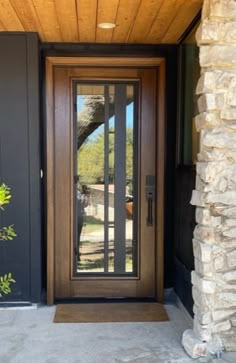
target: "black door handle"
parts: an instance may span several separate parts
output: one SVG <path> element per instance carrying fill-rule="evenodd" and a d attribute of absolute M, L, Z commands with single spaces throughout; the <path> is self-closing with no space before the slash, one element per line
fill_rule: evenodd
<path fill-rule="evenodd" d="M 147 222 L 147 226 L 152 226 L 153 224 L 153 196 L 151 192 L 150 194 L 152 195 L 148 196 L 148 207 Z"/>
<path fill-rule="evenodd" d="M 153 226 L 153 210 L 155 198 L 155 176 L 153 175 L 147 175 L 146 178 L 146 185 L 145 187 L 146 191 L 147 209 L 147 218 L 146 220 L 147 226 Z"/>

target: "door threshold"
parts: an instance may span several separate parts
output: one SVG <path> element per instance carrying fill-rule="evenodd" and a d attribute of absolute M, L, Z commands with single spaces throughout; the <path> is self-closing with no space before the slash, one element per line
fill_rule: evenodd
<path fill-rule="evenodd" d="M 133 297 L 135 298 L 117 297 L 101 298 L 103 297 L 99 298 L 71 298 L 55 299 L 54 303 L 55 305 L 60 304 L 86 304 L 86 303 L 90 304 L 109 303 L 140 303 L 138 302 L 143 303 L 148 302 L 152 303 L 157 302 L 156 298 L 151 297 L 145 298 L 139 298 Z"/>

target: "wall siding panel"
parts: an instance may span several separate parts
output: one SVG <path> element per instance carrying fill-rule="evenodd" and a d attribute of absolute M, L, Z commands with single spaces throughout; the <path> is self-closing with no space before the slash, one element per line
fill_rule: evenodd
<path fill-rule="evenodd" d="M 1 214 L 1 224 L 8 225 L 13 223 L 18 236 L 12 241 L 6 242 L 0 241 L 0 274 L 11 271 L 17 281 L 13 286 L 12 294 L 3 300 L 39 302 L 41 295 L 41 237 L 40 182 L 40 156 L 39 123 L 39 84 L 38 75 L 39 71 L 38 62 L 38 39 L 36 34 L 0 34 L 0 46 L 1 50 L 0 61 L 0 180 L 8 185 L 12 192 L 12 201 Z"/>
<path fill-rule="evenodd" d="M 177 294 L 184 305 L 192 316 L 193 301 L 192 296 L 191 271 L 194 269 L 194 263 L 192 241 L 195 224 L 195 208 L 190 203 L 191 196 L 195 183 L 195 176 L 196 174 L 194 166 L 185 166 L 181 165 L 176 169 L 175 182 L 175 193 L 174 216 L 174 248 L 175 252 L 174 269 L 174 287 Z"/>

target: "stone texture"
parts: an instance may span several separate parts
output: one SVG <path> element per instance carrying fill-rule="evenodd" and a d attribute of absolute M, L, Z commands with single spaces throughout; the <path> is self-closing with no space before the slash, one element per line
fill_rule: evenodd
<path fill-rule="evenodd" d="M 218 209 L 219 209 L 219 213 L 223 216 L 228 217 L 236 218 L 236 207 L 234 206 L 230 207 L 226 206 L 219 206 Z"/>
<path fill-rule="evenodd" d="M 236 218 L 226 218 L 228 219 L 224 219 L 223 226 L 230 227 L 235 227 L 236 225 Z M 235 236 L 236 238 L 236 235 Z"/>
<path fill-rule="evenodd" d="M 212 323 L 213 319 L 212 314 L 210 311 L 204 312 L 196 305 L 194 305 L 193 310 L 194 314 L 198 317 L 199 322 L 203 325 L 209 324 Z"/>
<path fill-rule="evenodd" d="M 201 75 L 197 85 L 198 105 L 199 113 L 195 118 L 196 129 L 200 132 L 200 149 L 197 157 L 195 189 L 192 193 L 191 204 L 196 206 L 196 220 L 197 224 L 194 230 L 193 249 L 194 253 L 195 269 L 192 273 L 192 291 L 194 302 L 194 315 L 193 332 L 187 332 L 185 337 L 191 340 L 191 348 L 187 347 L 189 354 L 193 357 L 195 347 L 201 342 L 207 342 L 207 353 L 217 355 L 224 350 L 236 350 L 236 190 L 236 0 L 204 0 L 201 25 L 198 29 L 196 38 L 200 48 L 200 55 Z M 196 356 L 200 354 L 205 355 L 199 350 Z"/>
<path fill-rule="evenodd" d="M 236 250 L 232 251 L 227 253 L 227 261 L 230 268 L 236 268 Z"/>
<path fill-rule="evenodd" d="M 200 177 L 205 183 L 213 183 L 215 179 L 217 176 L 223 174 L 224 176 L 225 166 L 225 162 L 221 162 L 217 161 L 219 162 L 198 162 L 197 165 L 196 169 L 197 173 Z"/>
<path fill-rule="evenodd" d="M 205 263 L 201 260 L 197 258 L 194 259 L 195 270 L 198 274 L 205 277 L 209 277 L 212 278 L 214 274 L 215 270 L 214 266 L 212 262 L 210 263 Z"/>
<path fill-rule="evenodd" d="M 183 333 L 182 342 L 183 345 L 187 353 L 194 359 L 198 358 L 202 356 L 206 356 L 207 354 L 207 345 L 206 343 L 202 343 L 195 335 L 194 333 L 190 328 Z"/>
<path fill-rule="evenodd" d="M 194 256 L 199 260 L 206 263 L 211 263 L 212 261 L 212 247 L 199 241 L 195 239 L 193 239 L 193 248 Z"/>
<path fill-rule="evenodd" d="M 204 149 L 202 148 L 201 152 L 198 153 L 198 161 L 227 161 L 225 162 L 235 163 L 236 161 L 236 151 L 227 149 L 207 148 Z"/>
<path fill-rule="evenodd" d="M 215 21 L 207 19 L 204 19 L 199 27 L 196 35 L 196 39 L 198 43 L 204 44 L 206 43 L 207 44 L 217 42 L 218 39 L 219 41 L 219 23 Z"/>
<path fill-rule="evenodd" d="M 234 314 L 234 310 L 230 309 L 232 310 L 217 310 L 213 311 L 211 315 L 212 315 L 214 321 L 218 321 L 222 320 L 227 319 L 233 315 Z"/>
<path fill-rule="evenodd" d="M 207 162 L 198 162 L 196 170 L 197 170 L 197 178 L 196 189 L 206 192 L 212 191 L 217 193 L 220 192 L 224 192 L 227 190 L 236 190 L 236 171 L 235 165 L 230 162 L 222 161 L 209 161 Z M 199 184 L 198 178 L 200 178 L 200 182 Z"/>
<path fill-rule="evenodd" d="M 212 216 L 212 214 L 209 209 L 197 207 L 196 210 L 195 214 L 196 218 L 196 221 L 198 224 L 207 225 L 214 227 L 221 225 L 222 221 L 222 217 L 220 216 L 214 217 L 216 216 Z M 236 223 L 236 218 L 235 221 Z"/>
<path fill-rule="evenodd" d="M 234 119 L 232 120 L 227 121 L 227 120 L 222 118 L 221 120 L 222 122 L 222 126 L 225 130 L 226 131 L 231 131 L 235 132 L 236 130 L 236 123 Z"/>
<path fill-rule="evenodd" d="M 236 291 L 234 291 L 228 290 L 230 291 L 226 292 L 223 291 L 216 294 L 216 299 L 215 308 L 223 309 L 226 308 L 236 308 Z"/>
<path fill-rule="evenodd" d="M 222 119 L 224 120 L 228 120 L 232 121 L 231 120 L 235 121 L 236 119 L 236 110 L 233 108 L 228 107 L 228 108 L 226 107 L 221 110 L 221 114 L 220 114 Z M 234 98 L 234 103 L 235 101 L 235 100 Z M 233 96 L 235 97 L 235 95 Z"/>
<path fill-rule="evenodd" d="M 210 112 L 212 113 L 207 112 L 203 112 L 201 113 L 195 117 L 195 124 L 197 131 L 201 130 L 202 129 L 208 129 L 216 127 L 221 127 L 222 125 L 222 119 L 221 121 L 219 112 Z"/>
<path fill-rule="evenodd" d="M 219 333 L 223 331 L 227 331 L 231 329 L 231 324 L 229 320 L 227 320 L 222 322 L 221 322 L 212 326 L 212 332 L 210 332 L 214 334 Z"/>
<path fill-rule="evenodd" d="M 200 113 L 206 111 L 220 110 L 224 107 L 225 103 L 225 101 L 224 94 L 217 94 L 211 93 L 213 94 L 205 94 L 201 95 L 198 99 L 198 108 Z"/>
<path fill-rule="evenodd" d="M 198 81 L 196 89 L 196 93 L 197 95 L 205 93 L 212 93 L 216 87 L 216 83 L 217 73 L 213 72 L 215 71 L 208 72 L 210 71 L 207 71 L 203 73 Z M 219 70 L 218 73 L 221 73 Z"/>
<path fill-rule="evenodd" d="M 236 316 L 234 313 L 234 316 L 230 319 L 232 326 L 232 327 L 236 327 Z"/>
<path fill-rule="evenodd" d="M 227 283 L 232 283 L 236 284 L 236 270 L 235 270 L 228 272 L 224 274 L 224 278 Z"/>
<path fill-rule="evenodd" d="M 224 272 L 216 274 L 216 276 L 215 280 L 217 281 L 216 290 L 215 289 L 216 293 L 215 296 L 216 296 L 220 293 L 226 293 L 226 294 L 230 293 L 235 294 L 236 292 L 236 284 L 232 283 L 227 283 L 224 279 Z M 235 303 L 231 306 L 235 305 Z"/>
<path fill-rule="evenodd" d="M 236 97 L 235 93 L 236 89 L 236 79 L 234 78 L 233 78 L 230 83 L 229 88 L 229 92 L 228 90 L 226 102 L 228 106 L 234 106 L 232 107 L 236 106 Z"/>
<path fill-rule="evenodd" d="M 215 293 L 216 287 L 216 283 L 215 281 L 204 278 L 202 278 L 198 273 L 197 275 L 196 271 L 192 271 L 191 278 L 192 284 L 198 289 L 204 293 L 211 294 Z"/>
<path fill-rule="evenodd" d="M 202 312 L 206 312 L 213 311 L 214 309 L 215 302 L 215 298 L 214 294 L 205 294 L 194 286 L 193 285 L 192 291 L 194 302 L 199 308 Z"/>
<path fill-rule="evenodd" d="M 200 240 L 204 242 L 209 243 L 211 244 L 215 242 L 215 229 L 211 227 L 203 226 L 199 224 L 195 226 L 194 233 L 194 238 L 198 240 Z"/>
<path fill-rule="evenodd" d="M 231 249 L 236 249 L 236 240 L 234 239 L 228 239 L 230 240 L 222 241 L 220 244 L 222 248 L 223 249 L 224 249 L 227 254 L 228 252 L 233 250 Z"/>
<path fill-rule="evenodd" d="M 205 207 L 206 205 L 204 201 L 205 197 L 205 194 L 200 192 L 196 190 L 193 190 L 191 199 L 190 203 L 195 206 Z"/>
<path fill-rule="evenodd" d="M 208 45 L 201 47 L 200 48 L 200 63 L 201 67 L 207 67 L 216 66 L 224 68 L 235 68 L 236 60 L 236 45 L 234 44 L 232 45 Z"/>
<path fill-rule="evenodd" d="M 228 267 L 226 253 L 223 249 L 217 249 L 217 247 L 215 247 L 213 251 L 214 251 L 213 256 L 214 256 L 213 259 L 214 268 L 216 272 L 227 271 L 228 269 Z"/>
<path fill-rule="evenodd" d="M 235 351 L 236 343 L 236 328 L 232 328 L 230 331 L 224 332 L 221 333 L 221 339 L 223 343 L 224 349 L 227 351 Z"/>
<path fill-rule="evenodd" d="M 227 205 L 233 205 L 235 200 L 236 200 L 236 191 L 227 191 L 223 193 L 210 193 L 212 192 L 207 193 L 204 199 L 206 204 L 221 203 Z"/>
<path fill-rule="evenodd" d="M 211 93 L 216 92 L 214 93 L 219 93 L 226 92 L 230 89 L 232 80 L 236 79 L 236 70 L 231 70 L 233 69 L 221 71 L 223 70 L 220 70 L 215 69 L 213 70 L 208 70 L 202 73 L 202 74 L 198 82 L 196 89 L 196 94 Z"/>
<path fill-rule="evenodd" d="M 230 132 L 229 132 L 223 128 L 215 128 L 215 129 L 204 131 L 202 131 L 202 136 L 201 140 L 202 142 L 202 146 L 207 148 L 228 149 L 236 151 L 236 133 Z"/>
<path fill-rule="evenodd" d="M 213 0 L 209 2 L 210 4 L 210 11 L 209 16 L 214 18 L 215 17 L 224 18 L 228 18 L 232 19 L 236 18 L 236 4 L 235 0 Z"/>
<path fill-rule="evenodd" d="M 193 331 L 197 337 L 199 337 L 201 341 L 206 342 L 210 341 L 212 336 L 212 325 L 210 324 L 204 324 L 206 325 L 201 324 L 197 317 L 196 317 L 193 322 Z"/>
<path fill-rule="evenodd" d="M 197 42 L 203 44 L 213 44 L 218 42 L 223 43 L 227 43 L 231 44 L 236 41 L 236 21 L 227 19 L 228 20 L 214 20 L 204 19 L 201 25 L 198 30 L 197 35 Z"/>
<path fill-rule="evenodd" d="M 236 228 L 231 227 L 231 228 L 222 229 L 222 236 L 225 237 L 234 238 L 236 235 Z"/>

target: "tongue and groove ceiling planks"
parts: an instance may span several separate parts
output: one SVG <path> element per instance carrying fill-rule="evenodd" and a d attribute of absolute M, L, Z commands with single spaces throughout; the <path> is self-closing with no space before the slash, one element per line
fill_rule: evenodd
<path fill-rule="evenodd" d="M 161 44 L 176 44 L 182 35 L 200 11 L 202 6 L 203 0 L 0 0 L 0 31 L 32 31 L 38 33 L 41 41 L 45 42 L 120 43 Z M 114 29 L 105 30 L 98 27 L 98 23 L 109 22 L 117 24 Z"/>

